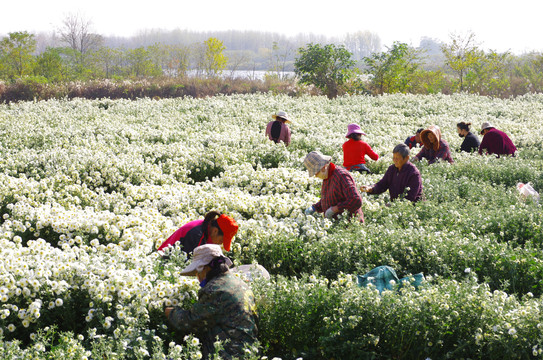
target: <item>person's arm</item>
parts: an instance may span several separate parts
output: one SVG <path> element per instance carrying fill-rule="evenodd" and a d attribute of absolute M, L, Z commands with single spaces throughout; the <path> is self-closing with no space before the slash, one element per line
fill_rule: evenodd
<path fill-rule="evenodd" d="M 433 159 L 432 163 L 438 160 L 439 159 L 445 160 L 451 163 L 453 163 L 452 158 L 448 144 L 444 141 L 440 141 L 440 146 L 438 150 L 435 154 L 435 158 Z"/>
<path fill-rule="evenodd" d="M 319 200 L 317 203 L 313 204 L 313 206 L 316 212 L 321 213 L 324 211 L 321 204 L 322 200 Z"/>
<path fill-rule="evenodd" d="M 386 172 L 382 179 L 372 186 L 371 194 L 376 194 L 374 195 L 380 194 L 384 192 L 389 189 L 392 176 L 392 172 L 390 168 L 386 170 Z"/>
<path fill-rule="evenodd" d="M 265 133 L 266 136 L 271 139 L 271 126 L 273 122 L 269 122 L 266 128 Z"/>
<path fill-rule="evenodd" d="M 291 131 L 289 127 L 285 124 L 285 132 L 286 130 L 285 138 L 284 142 L 287 147 L 290 143 L 291 139 Z"/>
<path fill-rule="evenodd" d="M 178 330 L 185 333 L 192 332 L 196 330 L 206 330 L 214 325 L 216 316 L 219 312 L 219 310 L 215 300 L 216 295 L 207 293 L 200 293 L 200 297 L 197 303 L 189 310 L 185 310 L 179 307 L 170 308 L 166 308 L 169 323 Z"/>
<path fill-rule="evenodd" d="M 489 137 L 487 133 L 483 138 L 479 146 L 478 154 L 482 155 L 484 150 L 487 149 L 489 142 Z"/>
<path fill-rule="evenodd" d="M 366 153 L 372 160 L 377 161 L 379 157 L 379 155 L 375 152 L 373 150 L 369 144 L 366 144 L 366 148 L 365 151 Z"/>
<path fill-rule="evenodd" d="M 417 195 L 419 194 L 419 190 L 422 186 L 422 182 L 420 172 L 413 172 L 409 177 L 407 183 L 407 187 L 409 187 L 409 190 L 405 198 L 413 202 L 417 201 Z"/>
<path fill-rule="evenodd" d="M 346 209 L 352 213 L 356 212 L 362 205 L 362 200 L 360 194 L 357 189 L 354 180 L 351 176 L 342 176 L 338 178 L 338 184 L 341 188 L 342 193 L 345 199 L 345 200 L 335 205 L 336 208 L 334 210 L 335 213 L 340 213 Z"/>
<path fill-rule="evenodd" d="M 420 161 L 423 158 L 427 158 L 428 156 L 428 147 L 427 149 L 424 145 L 417 155 L 415 155 L 414 159 L 416 159 L 416 161 Z"/>

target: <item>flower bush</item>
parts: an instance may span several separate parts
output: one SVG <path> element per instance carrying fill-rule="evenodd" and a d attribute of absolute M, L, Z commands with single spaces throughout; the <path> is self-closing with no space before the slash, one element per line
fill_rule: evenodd
<path fill-rule="evenodd" d="M 163 259 L 155 250 L 174 230 L 214 209 L 233 216 L 241 226 L 229 254 L 237 264 L 259 262 L 272 273 L 272 280 L 254 286 L 259 306 L 261 355 L 285 358 L 451 358 L 541 358 L 542 339 L 540 307 L 543 290 L 543 213 L 539 203 L 519 197 L 515 184 L 530 182 L 537 191 L 543 191 L 543 134 L 537 131 L 543 120 L 543 95 L 530 95 L 504 100 L 460 94 L 445 96 L 388 95 L 379 97 L 347 96 L 331 100 L 321 97 L 258 94 L 158 100 L 56 100 L 0 104 L 0 217 L 0 339 L 4 358 L 40 358 L 46 351 L 53 358 L 199 358 L 199 340 L 169 330 L 162 311 L 164 305 L 190 306 L 197 298 L 198 285 L 195 279 L 179 276 L 187 257 L 177 246 Z M 382 158 L 367 163 L 373 174 L 352 174 L 358 185 L 376 183 L 392 163 L 392 149 L 420 127 L 437 124 L 453 150 L 454 165 L 416 163 L 422 174 L 425 200 L 416 204 L 390 200 L 388 195 L 363 195 L 364 225 L 343 217 L 333 222 L 317 214 L 308 216 L 302 211 L 320 198 L 320 179 L 309 178 L 302 162 L 308 151 L 321 150 L 341 166 L 347 123 L 360 123 L 369 144 Z M 474 133 L 484 120 L 507 132 L 519 149 L 516 158 L 500 158 L 455 152 L 462 140 L 456 134 L 457 121 L 473 122 Z M 390 265 L 401 275 L 424 273 L 428 280 L 421 291 L 410 288 L 377 296 L 375 290 L 355 287 L 354 277 L 380 265 Z M 289 147 L 274 144 L 263 135 L 271 114 L 281 109 L 292 115 L 292 141 Z"/>

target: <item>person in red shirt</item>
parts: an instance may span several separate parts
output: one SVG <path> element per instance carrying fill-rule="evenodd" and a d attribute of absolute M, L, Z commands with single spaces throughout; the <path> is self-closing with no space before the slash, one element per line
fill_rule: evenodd
<path fill-rule="evenodd" d="M 173 246 L 179 240 L 182 246 L 182 250 L 188 254 L 192 254 L 196 247 L 206 244 L 212 244 L 223 245 L 226 251 L 230 251 L 232 239 L 238 231 L 238 225 L 234 219 L 229 216 L 214 211 L 210 211 L 205 215 L 204 219 L 196 220 L 190 222 L 184 225 L 172 234 L 165 242 L 161 244 L 157 251 L 160 251 L 169 246 Z"/>
<path fill-rule="evenodd" d="M 373 151 L 369 144 L 361 140 L 361 135 L 366 135 L 361 129 L 359 125 L 354 123 L 348 125 L 348 130 L 346 136 L 349 140 L 344 143 L 342 147 L 344 156 L 343 167 L 350 171 L 355 171 L 371 173 L 370 169 L 366 167 L 365 162 L 366 164 L 365 156 L 368 155 L 372 160 L 377 161 L 379 157 L 379 155 Z"/>
<path fill-rule="evenodd" d="M 324 155 L 318 151 L 313 151 L 308 154 L 304 160 L 304 165 L 307 169 L 310 177 L 314 176 L 323 180 L 321 191 L 321 199 L 310 207 L 304 211 L 306 215 L 310 215 L 316 212 L 324 214 L 326 218 L 335 218 L 346 210 L 354 217 L 358 218 L 359 221 L 364 222 L 364 217 L 361 207 L 362 203 L 362 199 L 354 180 L 350 172 L 332 163 L 330 156 Z"/>

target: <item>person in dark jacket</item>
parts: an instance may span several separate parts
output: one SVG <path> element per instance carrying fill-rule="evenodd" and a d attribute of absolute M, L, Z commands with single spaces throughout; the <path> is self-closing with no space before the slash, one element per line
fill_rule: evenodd
<path fill-rule="evenodd" d="M 195 248 L 191 264 L 181 271 L 181 275 L 196 275 L 200 283 L 201 288 L 198 293 L 198 301 L 188 310 L 177 307 L 165 307 L 165 313 L 166 317 L 172 326 L 184 335 L 192 333 L 201 340 L 203 358 L 207 359 L 216 352 L 214 344 L 217 339 L 222 341 L 223 349 L 218 352 L 221 359 L 245 358 L 244 348 L 254 345 L 257 340 L 257 316 L 254 295 L 248 286 L 238 277 L 231 273 L 229 269 L 232 265 L 232 261 L 223 255 L 220 246 L 211 243 Z"/>
<path fill-rule="evenodd" d="M 165 242 L 161 244 L 157 251 L 159 251 L 169 246 L 173 246 L 176 242 L 180 241 L 184 252 L 191 254 L 196 247 L 209 243 L 223 245 L 226 251 L 230 251 L 232 239 L 238 231 L 238 225 L 234 219 L 224 214 L 221 214 L 215 211 L 209 211 L 203 219 L 192 221 L 184 225 L 172 234 Z"/>
<path fill-rule="evenodd" d="M 491 154 L 495 154 L 499 157 L 501 155 L 510 155 L 514 156 L 517 149 L 507 134 L 495 128 L 488 122 L 483 122 L 481 129 L 481 134 L 483 137 L 479 147 L 478 153 L 481 154 L 486 151 L 486 153 Z"/>
<path fill-rule="evenodd" d="M 392 201 L 403 195 L 404 198 L 413 202 L 419 201 L 422 196 L 422 182 L 420 173 L 417 167 L 409 161 L 409 149 L 407 145 L 403 144 L 398 144 L 393 150 L 393 165 L 390 166 L 381 180 L 372 186 L 363 185 L 360 189 L 361 191 L 372 194 L 380 194 L 388 190 Z"/>
<path fill-rule="evenodd" d="M 479 146 L 480 142 L 477 136 L 470 132 L 470 127 L 471 123 L 461 122 L 457 124 L 457 129 L 459 136 L 465 138 L 460 148 L 461 151 L 470 152 L 478 151 Z"/>
<path fill-rule="evenodd" d="M 425 129 L 421 128 L 417 130 L 415 135 L 407 138 L 404 143 L 411 149 L 422 145 L 422 140 L 421 142 L 420 133 Z"/>

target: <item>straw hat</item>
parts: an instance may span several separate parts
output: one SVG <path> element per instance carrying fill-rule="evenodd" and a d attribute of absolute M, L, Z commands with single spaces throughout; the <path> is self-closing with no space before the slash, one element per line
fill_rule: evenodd
<path fill-rule="evenodd" d="M 191 263 L 184 269 L 179 273 L 182 275 L 195 275 L 203 270 L 205 266 L 209 264 L 214 258 L 219 257 L 224 257 L 220 246 L 215 244 L 204 244 L 206 245 L 199 246 L 195 248 L 193 254 Z M 229 258 L 225 257 L 225 262 L 230 268 L 233 263 Z"/>
<path fill-rule="evenodd" d="M 324 155 L 318 151 L 313 151 L 308 154 L 304 160 L 304 165 L 307 169 L 311 178 L 316 174 L 326 165 L 331 162 L 331 156 Z"/>
<path fill-rule="evenodd" d="M 493 128 L 495 127 L 493 126 L 492 126 L 490 122 L 483 122 L 481 126 L 481 130 L 480 134 L 482 135 L 484 130 L 486 129 Z"/>
<path fill-rule="evenodd" d="M 278 118 L 280 118 L 285 120 L 290 123 L 291 121 L 288 114 L 285 112 L 283 111 L 279 111 L 277 112 L 271 116 L 275 121 Z"/>

